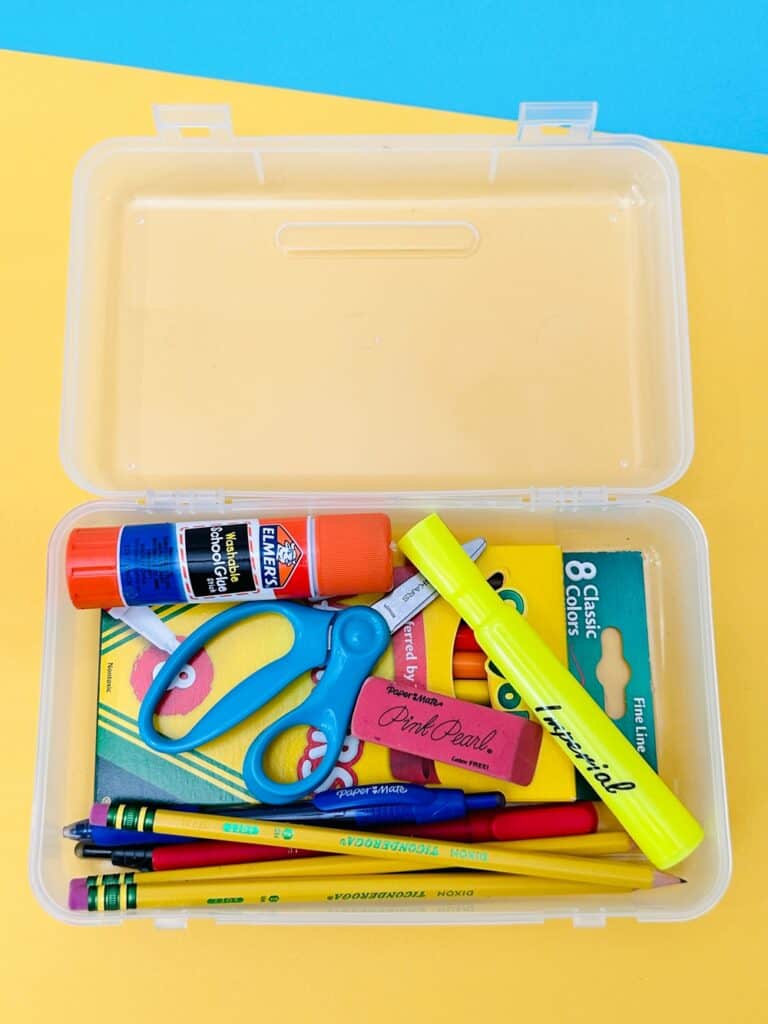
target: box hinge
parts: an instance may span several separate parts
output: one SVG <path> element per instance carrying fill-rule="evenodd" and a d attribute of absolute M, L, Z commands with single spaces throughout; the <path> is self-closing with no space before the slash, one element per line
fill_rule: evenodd
<path fill-rule="evenodd" d="M 524 102 L 520 104 L 518 115 L 518 140 L 522 142 L 542 144 L 563 144 L 589 141 L 596 124 L 598 104 L 593 101 L 573 102 Z"/>
<path fill-rule="evenodd" d="M 532 488 L 530 492 L 530 502 L 533 507 L 542 508 L 569 505 L 577 506 L 586 505 L 605 505 L 609 500 L 608 488 L 602 487 L 586 488 Z"/>
<path fill-rule="evenodd" d="M 233 138 L 233 129 L 230 108 L 227 104 L 222 105 L 153 105 L 153 113 L 157 134 L 162 137 L 176 139 L 188 137 Z"/>
<path fill-rule="evenodd" d="M 163 930 L 179 930 L 187 928 L 187 919 L 182 917 L 154 917 L 153 922 L 156 928 Z"/>
<path fill-rule="evenodd" d="M 195 513 L 206 511 L 215 512 L 226 504 L 226 499 L 222 491 L 208 490 L 197 491 L 148 491 L 145 497 L 145 505 L 152 510 L 168 510 L 178 514 Z"/>
<path fill-rule="evenodd" d="M 606 914 L 599 912 L 591 913 L 578 913 L 573 916 L 573 925 L 576 927 L 604 927 L 606 923 Z"/>

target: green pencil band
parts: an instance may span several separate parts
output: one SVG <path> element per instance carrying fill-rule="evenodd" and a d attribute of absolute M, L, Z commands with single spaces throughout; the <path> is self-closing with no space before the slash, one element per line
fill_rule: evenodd
<path fill-rule="evenodd" d="M 111 828 L 116 828 L 128 831 L 152 832 L 154 830 L 155 808 L 134 804 L 111 804 L 107 810 L 106 819 L 106 825 Z"/>

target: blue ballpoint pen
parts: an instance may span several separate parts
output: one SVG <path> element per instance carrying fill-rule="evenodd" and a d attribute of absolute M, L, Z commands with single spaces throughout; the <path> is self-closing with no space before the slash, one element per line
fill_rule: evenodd
<path fill-rule="evenodd" d="M 273 807 L 258 804 L 252 805 L 185 806 L 185 809 L 279 821 L 302 821 L 361 825 L 402 824 L 425 824 L 462 818 L 472 811 L 495 808 L 505 805 L 504 795 L 500 791 L 468 794 L 458 789 L 432 789 L 417 784 L 397 783 L 383 783 L 363 786 L 327 790 L 297 804 Z M 90 842 L 99 846 L 112 847 L 147 844 L 147 836 L 140 833 L 133 834 L 134 842 L 130 842 L 131 833 L 81 821 L 65 827 L 64 834 L 67 838 Z M 177 837 L 167 837 L 153 833 L 151 839 L 152 845 L 174 841 L 186 841 Z"/>
<path fill-rule="evenodd" d="M 298 821 L 365 825 L 394 824 L 424 824 L 461 818 L 471 811 L 496 808 L 505 805 L 505 796 L 499 792 L 467 794 L 458 789 L 433 789 L 417 784 L 395 783 L 384 783 L 353 787 L 332 789 L 314 795 L 309 801 L 273 808 L 258 806 L 250 811 L 249 815 L 263 820 Z"/>

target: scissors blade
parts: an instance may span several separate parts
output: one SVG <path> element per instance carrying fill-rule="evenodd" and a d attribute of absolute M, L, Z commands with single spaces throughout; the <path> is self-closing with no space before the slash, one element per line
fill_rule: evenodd
<path fill-rule="evenodd" d="M 417 573 L 406 580 L 372 606 L 385 619 L 391 633 L 395 633 L 400 627 L 413 618 L 438 596 L 437 592 L 422 574 Z M 484 538 L 476 538 L 461 546 L 474 562 L 478 559 L 488 545 Z"/>

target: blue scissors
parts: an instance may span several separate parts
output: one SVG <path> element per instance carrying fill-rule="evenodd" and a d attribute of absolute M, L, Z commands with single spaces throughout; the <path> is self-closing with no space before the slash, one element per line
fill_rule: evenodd
<path fill-rule="evenodd" d="M 246 752 L 241 775 L 250 793 L 263 803 L 282 804 L 306 797 L 321 786 L 332 770 L 343 747 L 357 696 L 365 680 L 388 646 L 391 635 L 437 597 L 437 592 L 419 573 L 406 580 L 372 606 L 354 605 L 335 610 L 285 601 L 245 602 L 233 605 L 202 624 L 177 645 L 158 672 L 140 706 L 138 721 L 140 737 L 151 749 L 174 755 L 202 746 L 232 729 L 274 698 L 300 676 L 316 667 L 325 670 L 309 696 L 258 734 Z M 208 641 L 242 620 L 261 614 L 280 614 L 290 623 L 294 634 L 293 645 L 286 654 L 253 672 L 222 697 L 183 737 L 170 739 L 155 728 L 154 719 L 160 700 L 186 666 Z M 264 770 L 264 758 L 271 744 L 292 727 L 311 726 L 324 734 L 327 752 L 307 778 L 283 784 L 270 778 Z M 480 537 L 463 545 L 469 556 L 476 560 L 487 546 Z"/>

